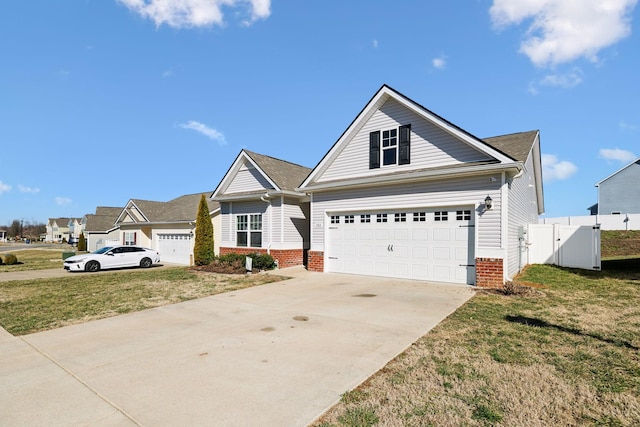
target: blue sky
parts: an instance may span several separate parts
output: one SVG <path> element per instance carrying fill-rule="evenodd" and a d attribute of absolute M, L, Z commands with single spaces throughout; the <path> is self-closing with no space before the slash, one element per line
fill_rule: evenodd
<path fill-rule="evenodd" d="M 544 186 L 547 217 L 587 214 L 587 207 L 596 202 L 596 183 L 640 156 L 640 45 L 637 0 L 486 0 L 450 1 L 420 0 L 376 1 L 177 0 L 2 1 L 0 15 L 0 226 L 17 219 L 45 223 L 49 217 L 80 217 L 100 206 L 124 206 L 130 198 L 167 201 L 181 195 L 213 190 L 243 147 L 313 168 L 383 83 L 388 85 L 480 138 L 539 128 L 544 160 Z"/>

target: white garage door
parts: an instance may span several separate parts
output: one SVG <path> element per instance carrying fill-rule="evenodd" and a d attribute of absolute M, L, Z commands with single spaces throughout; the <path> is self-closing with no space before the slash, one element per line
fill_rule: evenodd
<path fill-rule="evenodd" d="M 158 251 L 160 255 L 161 262 L 174 263 L 178 264 L 189 265 L 192 252 L 192 243 L 190 234 L 182 233 L 176 233 L 172 234 L 158 234 Z"/>
<path fill-rule="evenodd" d="M 381 211 L 328 214 L 327 249 L 325 263 L 326 271 L 455 283 L 470 284 L 475 283 L 474 230 L 474 211 L 469 207 L 435 209 L 416 209 L 408 211 Z"/>

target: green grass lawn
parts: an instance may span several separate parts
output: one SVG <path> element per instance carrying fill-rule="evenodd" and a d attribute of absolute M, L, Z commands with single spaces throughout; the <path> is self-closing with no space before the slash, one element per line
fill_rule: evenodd
<path fill-rule="evenodd" d="M 270 274 L 238 275 L 230 275 L 196 272 L 184 267 L 174 268 L 154 268 L 141 270 L 131 270 L 97 274 L 83 273 L 71 273 L 63 278 L 0 282 L 0 325 L 15 336 L 111 316 L 245 288 L 282 280 L 282 277 Z"/>
<path fill-rule="evenodd" d="M 61 249 L 29 249 L 27 250 L 21 250 L 2 252 L 1 251 L 0 256 L 3 256 L 7 254 L 12 254 L 16 256 L 18 260 L 18 264 L 12 265 L 0 265 L 0 273 L 5 272 L 36 270 L 59 268 L 63 269 L 63 263 L 62 254 L 66 251 Z M 73 252 L 73 250 L 69 250 L 69 252 Z"/>
<path fill-rule="evenodd" d="M 529 267 L 519 279 L 521 283 L 532 285 L 521 294 L 506 295 L 495 291 L 479 291 L 475 297 L 355 390 L 345 392 L 341 402 L 327 413 L 315 426 L 517 426 L 584 425 L 631 426 L 640 425 L 640 257 L 628 260 L 603 261 L 601 273 L 538 265 Z"/>

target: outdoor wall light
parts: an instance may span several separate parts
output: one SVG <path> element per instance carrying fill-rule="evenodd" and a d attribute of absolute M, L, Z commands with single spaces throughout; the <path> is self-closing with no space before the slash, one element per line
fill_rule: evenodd
<path fill-rule="evenodd" d="M 490 210 L 492 207 L 492 199 L 489 195 L 484 199 L 485 205 L 486 210 Z"/>

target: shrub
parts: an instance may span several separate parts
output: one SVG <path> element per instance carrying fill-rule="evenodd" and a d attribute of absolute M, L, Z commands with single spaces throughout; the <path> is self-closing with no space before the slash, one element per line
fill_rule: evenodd
<path fill-rule="evenodd" d="M 229 254 L 218 256 L 217 261 L 221 264 L 233 265 L 236 264 L 241 263 L 241 265 L 245 265 L 245 255 L 243 255 L 235 253 L 229 253 Z"/>
<path fill-rule="evenodd" d="M 0 265 L 3 265 L 3 261 L 1 256 L 0 259 Z"/>
<path fill-rule="evenodd" d="M 269 270 L 275 268 L 275 263 L 274 259 L 271 255 L 267 254 L 248 254 L 253 260 L 253 268 L 263 270 Z"/>
<path fill-rule="evenodd" d="M 77 249 L 79 252 L 83 252 L 87 250 L 87 247 L 86 240 L 83 233 L 81 233 L 78 240 Z"/>
<path fill-rule="evenodd" d="M 4 260 L 4 263 L 7 265 L 14 265 L 18 263 L 18 260 L 16 255 L 12 254 L 7 254 L 3 256 Z"/>
<path fill-rule="evenodd" d="M 214 232 L 207 202 L 204 193 L 201 197 L 197 213 L 196 224 L 196 230 L 194 246 L 194 264 L 197 266 L 208 265 L 215 259 L 214 246 Z"/>

